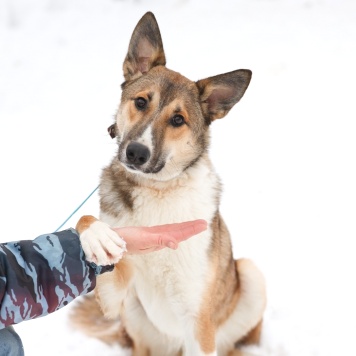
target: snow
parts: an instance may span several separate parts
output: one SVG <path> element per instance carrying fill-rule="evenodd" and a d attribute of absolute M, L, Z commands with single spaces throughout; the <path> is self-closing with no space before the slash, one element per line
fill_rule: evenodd
<path fill-rule="evenodd" d="M 287 356 L 315 356 L 356 355 L 354 336 L 356 332 L 355 242 L 356 234 L 356 118 L 355 94 L 356 72 L 356 3 L 352 0 L 225 0 L 200 2 L 196 0 L 154 1 L 140 0 L 3 0 L 0 4 L 0 96 L 1 208 L 3 216 L 1 242 L 31 238 L 56 229 L 90 193 L 97 186 L 101 168 L 109 162 L 117 149 L 105 130 L 111 124 L 119 101 L 122 78 L 121 66 L 133 28 L 146 11 L 153 11 L 160 25 L 169 67 L 194 80 L 241 68 L 252 69 L 253 78 L 245 96 L 227 117 L 212 125 L 212 159 L 224 185 L 221 211 L 232 233 L 235 257 L 251 257 L 265 274 L 268 288 L 268 305 L 266 310 L 262 346 L 254 350 L 256 355 Z M 126 355 L 122 350 L 112 349 L 72 329 L 68 322 L 69 306 L 49 316 L 17 325 L 16 330 L 21 334 L 27 355 Z M 73 226 L 82 214 L 98 215 L 98 199 L 95 193 L 64 227 Z"/>

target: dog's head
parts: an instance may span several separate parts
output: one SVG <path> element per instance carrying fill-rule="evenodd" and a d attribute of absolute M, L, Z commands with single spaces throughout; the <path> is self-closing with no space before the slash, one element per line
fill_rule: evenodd
<path fill-rule="evenodd" d="M 177 73 L 165 67 L 166 61 L 161 37 L 158 25 L 153 14 L 148 12 L 141 18 L 133 32 L 126 57 L 123 66 L 125 81 L 122 85 L 122 96 L 116 119 L 116 125 L 112 127 L 110 134 L 117 137 L 119 145 L 118 158 L 122 165 L 130 172 L 155 180 L 166 181 L 178 176 L 189 167 L 193 165 L 207 150 L 209 139 L 208 128 L 212 121 L 224 117 L 235 104 L 240 100 L 248 86 L 251 78 L 251 70 L 239 70 L 219 75 L 194 82 Z"/>

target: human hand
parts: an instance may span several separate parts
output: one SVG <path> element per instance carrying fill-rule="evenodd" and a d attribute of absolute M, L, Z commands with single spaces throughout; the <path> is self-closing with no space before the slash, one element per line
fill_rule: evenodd
<path fill-rule="evenodd" d="M 145 254 L 151 252 L 160 250 L 166 247 L 173 249 L 177 249 L 179 243 L 207 229 L 207 222 L 204 220 L 195 220 L 192 221 L 148 227 L 132 227 L 112 228 L 112 230 L 118 233 L 118 235 L 122 237 L 126 243 L 127 253 L 130 254 Z"/>
<path fill-rule="evenodd" d="M 78 222 L 76 228 L 80 235 L 80 239 L 87 261 L 92 262 L 98 265 L 108 265 L 117 263 L 122 257 L 125 252 L 132 254 L 143 254 L 159 250 L 168 247 L 174 249 L 178 248 L 178 244 L 192 236 L 206 230 L 208 223 L 204 220 L 196 220 L 187 222 L 147 227 L 132 227 L 112 228 L 107 224 L 98 220 L 92 216 L 83 216 Z"/>

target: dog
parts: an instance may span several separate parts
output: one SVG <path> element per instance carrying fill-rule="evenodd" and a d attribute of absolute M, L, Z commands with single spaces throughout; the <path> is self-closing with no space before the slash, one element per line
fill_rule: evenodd
<path fill-rule="evenodd" d="M 259 342 L 266 303 L 265 277 L 250 259 L 234 260 L 229 232 L 219 212 L 221 184 L 209 157 L 209 131 L 215 120 L 223 118 L 243 96 L 251 80 L 251 71 L 242 69 L 214 76 L 194 82 L 166 67 L 166 60 L 159 28 L 154 15 L 149 11 L 140 20 L 134 29 L 123 65 L 124 80 L 121 100 L 114 123 L 109 129 L 111 136 L 117 138 L 118 152 L 109 165 L 103 169 L 100 184 L 100 222 L 92 217 L 85 217 L 78 222 L 77 229 L 90 239 L 90 235 L 100 232 L 100 223 L 115 226 L 148 226 L 200 219 L 208 221 L 208 229 L 180 244 L 177 250 L 165 249 L 145 255 L 127 255 L 116 264 L 113 271 L 98 276 L 94 296 L 89 296 L 76 305 L 72 313 L 72 320 L 89 334 L 109 343 L 114 342 L 131 347 L 133 356 L 220 355 L 242 355 L 241 346 Z"/>

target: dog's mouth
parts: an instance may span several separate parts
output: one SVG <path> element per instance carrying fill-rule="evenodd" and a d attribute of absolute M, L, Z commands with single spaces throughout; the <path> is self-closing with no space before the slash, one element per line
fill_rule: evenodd
<path fill-rule="evenodd" d="M 154 166 L 155 167 L 148 167 L 144 168 L 143 166 L 139 166 L 125 162 L 121 162 L 121 159 L 120 161 L 127 170 L 133 173 L 153 174 L 157 174 L 158 173 L 164 168 L 165 164 L 164 162 Z"/>

